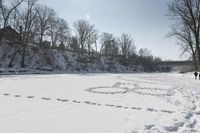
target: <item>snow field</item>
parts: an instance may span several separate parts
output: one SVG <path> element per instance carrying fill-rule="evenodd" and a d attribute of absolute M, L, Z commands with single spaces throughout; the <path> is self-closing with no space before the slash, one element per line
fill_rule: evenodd
<path fill-rule="evenodd" d="M 188 75 L 172 74 L 164 74 L 71 74 L 49 75 L 33 75 L 11 76 L 2 76 L 0 79 L 0 131 L 7 133 L 27 133 L 45 133 L 43 132 L 53 133 L 57 132 L 64 133 L 68 132 L 73 133 L 87 132 L 88 133 L 112 133 L 153 132 L 200 132 L 200 105 L 199 101 L 200 97 L 200 90 L 199 92 L 200 81 L 194 80 L 192 76 Z"/>

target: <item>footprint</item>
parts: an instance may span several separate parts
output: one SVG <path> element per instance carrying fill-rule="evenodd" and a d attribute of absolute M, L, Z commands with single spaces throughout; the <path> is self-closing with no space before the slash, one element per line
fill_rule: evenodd
<path fill-rule="evenodd" d="M 22 97 L 19 95 L 14 95 L 14 97 Z"/>
<path fill-rule="evenodd" d="M 102 106 L 100 105 L 102 104 L 95 103 L 88 101 L 84 101 L 85 104 L 94 105 Z"/>
<path fill-rule="evenodd" d="M 122 84 L 120 82 L 118 82 L 116 83 L 111 87 L 118 87 Z"/>
<path fill-rule="evenodd" d="M 70 101 L 67 99 L 59 99 L 58 97 L 57 101 L 66 102 Z"/>
<path fill-rule="evenodd" d="M 114 107 L 116 108 L 122 108 L 123 106 L 118 105 L 116 106 Z"/>
<path fill-rule="evenodd" d="M 200 115 L 200 111 L 198 111 L 194 114 L 199 115 Z"/>
<path fill-rule="evenodd" d="M 164 126 L 163 128 L 168 131 L 171 132 L 177 132 L 179 128 L 179 127 L 183 127 L 185 123 L 183 122 L 178 122 L 176 123 L 172 126 Z"/>
<path fill-rule="evenodd" d="M 165 110 L 160 110 L 161 112 L 166 113 L 175 113 L 173 111 Z"/>
<path fill-rule="evenodd" d="M 85 104 L 90 104 L 90 102 L 88 101 L 84 101 Z"/>
<path fill-rule="evenodd" d="M 171 126 L 163 126 L 163 128 L 169 132 L 177 132 L 177 131 L 179 127 L 175 125 Z"/>
<path fill-rule="evenodd" d="M 192 114 L 194 113 L 190 112 L 186 114 L 185 119 L 189 119 L 194 115 Z"/>
<path fill-rule="evenodd" d="M 145 129 L 148 130 L 155 126 L 156 125 L 153 124 L 149 125 L 145 125 Z"/>
<path fill-rule="evenodd" d="M 55 100 L 60 101 L 63 99 L 58 98 Z"/>
<path fill-rule="evenodd" d="M 27 98 L 34 98 L 34 96 L 27 96 Z"/>
<path fill-rule="evenodd" d="M 190 121 L 192 122 L 187 123 L 186 127 L 193 128 L 194 128 L 197 123 L 197 121 L 195 120 Z"/>
<path fill-rule="evenodd" d="M 11 95 L 9 93 L 4 93 L 3 95 L 7 96 Z"/>
<path fill-rule="evenodd" d="M 46 100 L 51 100 L 51 98 L 42 97 L 41 99 Z"/>
<path fill-rule="evenodd" d="M 175 126 L 182 127 L 184 124 L 184 122 L 178 122 L 174 124 Z"/>
<path fill-rule="evenodd" d="M 97 103 L 89 103 L 92 105 L 97 105 Z"/>
<path fill-rule="evenodd" d="M 82 103 L 80 101 L 74 100 L 72 101 L 75 103 Z"/>
<path fill-rule="evenodd" d="M 109 104 L 105 104 L 105 106 L 112 107 L 114 107 L 114 105 Z"/>
<path fill-rule="evenodd" d="M 131 107 L 131 109 L 137 110 L 141 110 L 141 108 L 139 107 Z"/>
<path fill-rule="evenodd" d="M 97 104 L 97 106 L 101 106 L 101 104 Z"/>
<path fill-rule="evenodd" d="M 147 111 L 153 112 L 157 112 L 157 110 L 151 108 L 147 108 Z"/>

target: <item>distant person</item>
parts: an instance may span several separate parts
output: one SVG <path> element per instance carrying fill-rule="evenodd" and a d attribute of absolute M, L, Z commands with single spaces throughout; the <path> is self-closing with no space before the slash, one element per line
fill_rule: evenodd
<path fill-rule="evenodd" d="M 200 73 L 199 75 L 199 81 L 200 79 Z"/>
<path fill-rule="evenodd" d="M 199 73 L 195 72 L 194 71 L 195 79 L 197 79 L 198 74 Z"/>

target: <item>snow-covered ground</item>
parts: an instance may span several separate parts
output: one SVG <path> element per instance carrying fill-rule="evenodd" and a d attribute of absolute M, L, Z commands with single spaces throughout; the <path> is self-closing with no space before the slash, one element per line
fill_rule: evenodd
<path fill-rule="evenodd" d="M 5 133 L 138 133 L 149 133 L 182 132 L 180 133 L 200 132 L 200 80 L 194 80 L 193 74 L 184 74 L 186 75 L 171 73 L 164 73 L 160 74 L 70 74 L 48 75 L 30 75 L 0 76 L 0 132 Z"/>

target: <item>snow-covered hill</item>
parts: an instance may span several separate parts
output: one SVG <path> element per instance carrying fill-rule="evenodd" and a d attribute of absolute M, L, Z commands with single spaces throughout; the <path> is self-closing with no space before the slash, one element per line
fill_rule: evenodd
<path fill-rule="evenodd" d="M 125 60 L 122 56 L 118 55 L 119 57 L 106 56 L 95 52 L 91 53 L 86 53 L 82 54 L 68 50 L 61 50 L 57 48 L 53 49 L 49 48 L 41 48 L 30 45 L 28 45 L 26 49 L 25 61 L 24 62 L 25 66 L 25 70 L 23 67 L 23 71 L 27 71 L 30 73 L 31 69 L 33 74 L 34 73 L 38 73 L 40 72 L 34 70 L 42 70 L 64 72 L 120 72 L 127 72 L 150 71 L 156 71 L 156 66 L 154 62 L 149 60 L 143 61 L 137 61 L 138 63 L 135 62 L 136 58 L 128 59 Z M 0 46 L 0 72 L 9 72 L 9 70 L 18 72 L 22 69 L 21 67 L 22 57 L 19 46 L 12 46 L 7 44 L 2 43 Z"/>
<path fill-rule="evenodd" d="M 0 76 L 0 131 L 4 133 L 53 133 L 57 132 L 62 133 L 132 133 L 161 133 L 175 132 L 186 133 L 196 133 L 200 132 L 200 88 L 199 90 L 200 80 L 194 80 L 193 75 L 169 74 L 161 73 L 163 74 L 72 74 L 50 75 L 34 75 L 12 76 Z"/>

